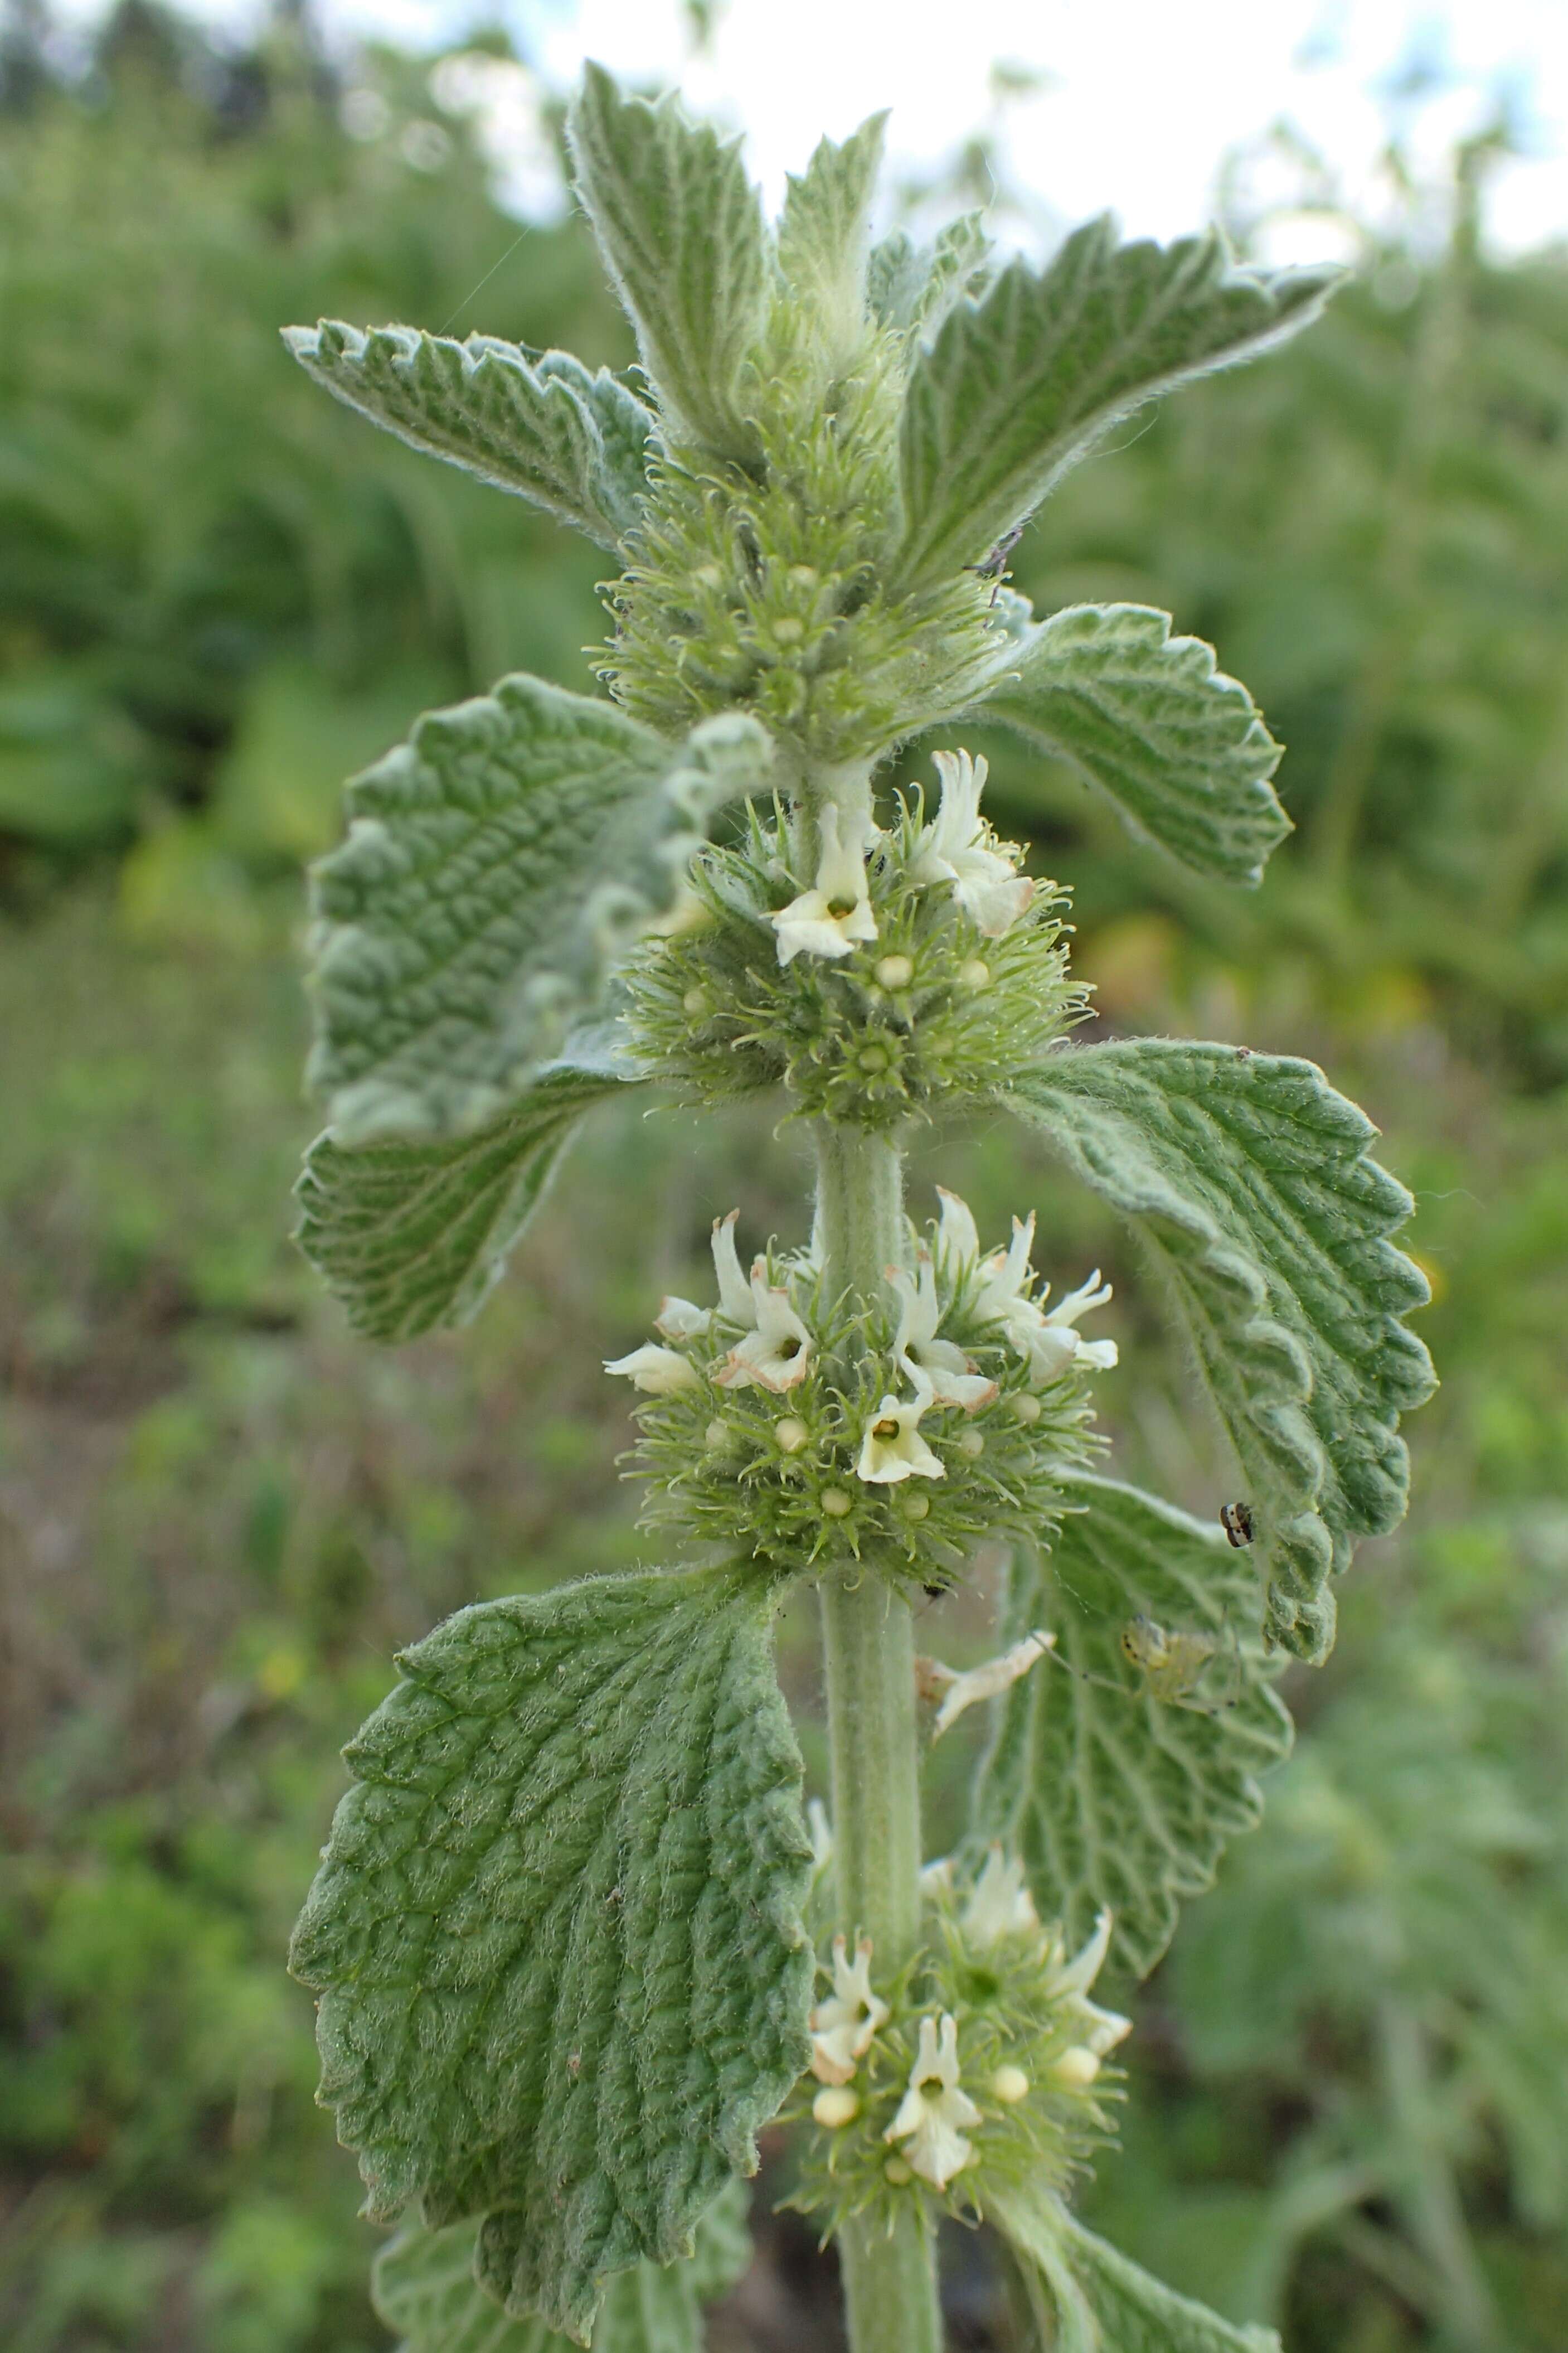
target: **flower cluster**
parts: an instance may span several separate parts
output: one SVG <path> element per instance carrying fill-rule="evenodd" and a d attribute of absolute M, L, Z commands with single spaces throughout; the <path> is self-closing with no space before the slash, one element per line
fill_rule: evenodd
<path fill-rule="evenodd" d="M 641 950 L 627 971 L 634 1033 L 668 1078 L 703 1103 L 782 1084 L 798 1112 L 883 1129 L 1001 1084 L 1080 1018 L 1084 997 L 1069 980 L 1060 892 L 1017 872 L 1016 848 L 999 841 L 979 812 L 986 764 L 962 752 L 934 755 L 942 788 L 936 817 L 927 819 L 920 796 L 901 805 L 896 822 L 885 831 L 826 803 L 810 825 L 801 812 L 764 824 L 753 813 L 745 844 L 702 853 L 683 921 Z"/>
<path fill-rule="evenodd" d="M 811 2116 L 821 2131 L 810 2151 L 796 2203 L 826 2214 L 829 2231 L 853 2214 L 889 2206 L 917 2189 L 942 2197 L 952 2211 L 984 2212 L 987 2188 L 1029 2174 L 1060 2189 L 1108 2133 L 1106 2059 L 1130 2031 L 1130 2021 L 1089 1999 L 1108 1948 L 1111 1921 L 1102 1914 L 1084 1947 L 1069 1957 L 1061 1929 L 1042 1927 L 1019 1864 L 994 1846 L 975 1876 L 945 1861 L 924 1873 L 931 1938 L 925 1953 L 879 1987 L 872 1943 L 861 1937 L 852 1957 L 843 1936 L 832 1943 L 829 1991 L 811 2014 Z"/>
<path fill-rule="evenodd" d="M 718 1297 L 712 1307 L 667 1297 L 656 1323 L 657 1338 L 606 1365 L 639 1390 L 637 1466 L 650 1482 L 645 1520 L 781 1562 L 806 1565 L 826 1551 L 872 1558 L 924 1585 L 952 1581 L 976 1539 L 999 1528 L 1038 1529 L 1060 1504 L 1059 1476 L 1094 1453 L 1088 1377 L 1116 1363 L 1115 1343 L 1081 1337 L 1079 1320 L 1111 1296 L 1096 1276 L 1053 1306 L 1028 1265 L 1034 1222 L 1015 1225 L 1011 1246 L 984 1254 L 968 1208 L 946 1192 L 929 1241 L 908 1229 L 908 1264 L 888 1270 L 888 1292 L 879 1303 L 829 1298 L 814 1252 L 762 1255 L 744 1271 L 736 1246 L 736 1212 L 716 1222 L 711 1240 Z"/>

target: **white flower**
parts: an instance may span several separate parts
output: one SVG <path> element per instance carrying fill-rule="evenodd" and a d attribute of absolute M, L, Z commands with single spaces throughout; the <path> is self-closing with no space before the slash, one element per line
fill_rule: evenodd
<path fill-rule="evenodd" d="M 972 760 L 967 752 L 933 754 L 942 788 L 938 817 L 922 828 L 908 871 L 910 881 L 927 884 L 951 881 L 959 904 L 986 937 L 1001 936 L 1028 907 L 1036 888 L 1030 880 L 1017 875 L 1012 864 L 996 848 L 985 846 L 995 839 L 979 816 L 979 799 L 988 772 L 985 759 Z"/>
<path fill-rule="evenodd" d="M 1042 1311 L 1029 1295 L 1033 1277 L 1029 1259 L 1036 1227 L 1033 1212 L 1026 1223 L 1014 1219 L 1011 1245 L 1006 1251 L 994 1251 L 980 1263 L 980 1283 L 974 1298 L 974 1312 L 984 1322 L 1000 1322 L 1014 1350 L 1027 1362 L 1034 1378 L 1042 1383 L 1057 1378 L 1073 1360 L 1079 1346 L 1077 1332 L 1048 1329 Z"/>
<path fill-rule="evenodd" d="M 832 1947 L 834 1994 L 812 2010 L 808 2023 L 813 2051 L 810 2069 L 818 2081 L 829 2085 L 848 2083 L 878 2032 L 890 2014 L 888 2005 L 873 1993 L 868 1976 L 873 1946 L 866 1937 L 858 1941 L 853 1964 L 847 1959 L 846 1937 L 835 1936 Z"/>
<path fill-rule="evenodd" d="M 638 1389 L 656 1396 L 671 1396 L 683 1389 L 699 1385 L 701 1377 L 687 1358 L 674 1349 L 647 1343 L 617 1360 L 605 1360 L 605 1369 L 609 1373 L 630 1377 Z"/>
<path fill-rule="evenodd" d="M 814 1346 L 809 1330 L 791 1307 L 785 1289 L 768 1285 L 764 1262 L 759 1259 L 752 1267 L 750 1286 L 753 1328 L 732 1348 L 722 1367 L 713 1376 L 717 1385 L 730 1389 L 756 1385 L 775 1394 L 784 1394 L 805 1377 Z"/>
<path fill-rule="evenodd" d="M 934 1267 L 931 1254 L 922 1249 L 917 1252 L 918 1282 L 902 1270 L 888 1269 L 888 1279 L 900 1299 L 900 1315 L 894 1348 L 899 1366 L 918 1388 L 923 1383 L 936 1403 L 956 1405 L 972 1413 L 994 1400 L 997 1384 L 976 1373 L 960 1347 L 936 1336 L 941 1313 L 936 1293 Z"/>
<path fill-rule="evenodd" d="M 973 2153 L 963 2129 L 982 2123 L 982 2113 L 961 2089 L 955 2020 L 951 2013 L 943 2013 L 939 2022 L 929 2017 L 921 2020 L 919 2052 L 902 2104 L 883 2137 L 889 2142 L 907 2141 L 906 2156 L 912 2170 L 940 2190 L 968 2164 Z"/>
<path fill-rule="evenodd" d="M 684 1340 L 702 1335 L 709 1330 L 710 1313 L 679 1296 L 670 1295 L 664 1298 L 654 1327 L 668 1340 Z"/>
<path fill-rule="evenodd" d="M 876 921 L 869 902 L 863 849 L 840 839 L 838 809 L 828 802 L 818 814 L 819 853 L 815 886 L 770 916 L 777 934 L 777 951 L 780 965 L 786 965 L 802 952 L 837 960 L 850 953 L 854 945 L 878 937 Z"/>
<path fill-rule="evenodd" d="M 933 1741 L 942 1736 L 966 1709 L 980 1701 L 997 1696 L 1023 1676 L 1054 1645 L 1055 1635 L 1035 1631 L 1003 1653 L 967 1672 L 957 1672 L 934 1660 L 916 1662 L 942 1699 L 932 1732 Z"/>
<path fill-rule="evenodd" d="M 740 1267 L 734 1237 L 739 1213 L 738 1209 L 713 1222 L 711 1246 L 719 1293 L 719 1312 L 723 1318 L 748 1329 L 755 1320 L 751 1287 Z"/>
<path fill-rule="evenodd" d="M 1118 1360 L 1114 1341 L 1084 1342 L 1076 1329 L 1077 1318 L 1111 1297 L 1110 1286 L 1100 1286 L 1099 1271 L 1048 1314 L 1029 1294 L 1032 1279 L 1029 1259 L 1035 1228 L 1033 1213 L 1026 1223 L 1014 1219 L 1012 1244 L 1006 1252 L 993 1252 L 982 1262 L 974 1308 L 981 1320 L 1000 1322 L 1013 1348 L 1028 1363 L 1033 1378 L 1042 1386 L 1058 1378 L 1077 1360 L 1100 1370 L 1111 1367 Z"/>
<path fill-rule="evenodd" d="M 903 1402 L 888 1394 L 866 1424 L 857 1469 L 858 1476 L 865 1483 L 893 1484 L 913 1476 L 938 1478 L 945 1476 L 944 1467 L 919 1433 L 918 1423 L 933 1398 L 929 1388 L 921 1384 L 913 1401 Z"/>
<path fill-rule="evenodd" d="M 1069 1294 L 1045 1315 L 1045 1326 L 1051 1330 L 1073 1329 L 1082 1314 L 1109 1303 L 1113 1296 L 1112 1286 L 1101 1283 L 1100 1271 L 1097 1268 L 1077 1291 Z M 1115 1340 L 1086 1341 L 1079 1335 L 1076 1361 L 1098 1369 L 1111 1369 L 1118 1364 L 1118 1351 Z"/>
<path fill-rule="evenodd" d="M 979 1261 L 980 1250 L 978 1233 L 973 1215 L 962 1198 L 942 1187 L 936 1187 L 942 1206 L 935 1251 L 938 1267 L 954 1282 Z"/>
<path fill-rule="evenodd" d="M 981 1949 L 1011 1936 L 1039 1934 L 1040 1925 L 1030 1894 L 1024 1884 L 1024 1866 L 1020 1860 L 1006 1861 L 1001 1844 L 993 1844 L 961 1920 L 963 1932 L 971 1945 Z"/>
<path fill-rule="evenodd" d="M 1132 2031 L 1131 2020 L 1096 2006 L 1087 1996 L 1107 1956 L 1112 1926 L 1111 1914 L 1101 1910 L 1090 1937 L 1077 1956 L 1068 1961 L 1058 1935 L 1051 1953 L 1046 1991 L 1050 2000 L 1072 2005 L 1082 2045 L 1099 2060 Z"/>
<path fill-rule="evenodd" d="M 835 1851 L 834 1832 L 825 1804 L 820 1797 L 814 1797 L 808 1802 L 806 1812 L 812 1855 L 811 1881 L 814 1885 L 832 1862 Z"/>

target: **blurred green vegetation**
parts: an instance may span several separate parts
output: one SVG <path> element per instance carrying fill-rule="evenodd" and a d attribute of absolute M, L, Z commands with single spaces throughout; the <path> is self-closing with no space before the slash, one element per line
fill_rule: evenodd
<path fill-rule="evenodd" d="M 136 0 L 69 88 L 16 6 L 0 38 L 0 1029 L 7 1040 L 0 1197 L 0 2312 L 13 2353 L 372 2353 L 354 2169 L 313 2107 L 309 2001 L 282 1974 L 282 1946 L 342 1777 L 336 1747 L 391 1680 L 390 1652 L 462 1601 L 641 1557 L 616 1460 L 626 1426 L 596 1366 L 642 1333 L 649 1294 L 697 1282 L 710 1219 L 740 1199 L 750 1228 L 799 1230 L 793 1164 L 756 1121 L 611 1120 L 592 1131 L 503 1289 L 471 1333 L 381 1355 L 351 1340 L 287 1243 L 289 1183 L 311 1122 L 300 1099 L 299 864 L 335 833 L 340 780 L 422 707 L 521 665 L 584 684 L 599 560 L 514 502 L 419 459 L 328 403 L 287 362 L 276 327 L 322 313 L 472 326 L 618 359 L 627 348 L 576 227 L 520 231 L 492 203 L 468 121 L 435 102 L 427 64 L 372 56 L 349 95 L 295 17 L 228 59 Z M 996 809 L 1077 885 L 1081 965 L 1110 1027 L 1205 1033 L 1312 1055 L 1371 1107 L 1419 1205 L 1412 1237 L 1436 1292 L 1425 1328 L 1446 1385 L 1415 1426 L 1415 1504 L 1406 1531 L 1363 1555 L 1330 1668 L 1290 1679 L 1300 1748 L 1137 2006 L 1124 2155 L 1093 2189 L 1098 2214 L 1136 2253 L 1233 2311 L 1279 2316 L 1290 2353 L 1560 2353 L 1568 2294 L 1568 263 L 1489 261 L 1474 230 L 1485 142 L 1458 158 L 1454 235 L 1440 253 L 1369 242 L 1363 277 L 1298 353 L 1187 394 L 1066 487 L 1017 556 L 1019 583 L 1044 604 L 1120 596 L 1168 606 L 1254 688 L 1289 748 L 1279 783 L 1300 828 L 1254 897 L 1199 889 L 1124 839 L 1072 783 L 994 744 Z M 925 1155 L 989 1218 L 1034 1200 L 1054 1271 L 1110 1272 L 1126 1370 L 1106 1394 L 1120 1467 L 1208 1513 L 1226 1475 L 1119 1235 L 1002 1128 Z M 726 2348 L 831 2343 L 820 2306 L 797 2337 L 802 2249 L 785 2237 L 714 2337 Z M 948 1656 L 975 1655 L 984 1623 L 973 1599 L 933 1609 L 923 1639 Z M 941 1750 L 936 1838 L 954 1829 L 968 1758 L 959 1737 Z M 791 1697 L 815 1704 L 809 1604 L 784 1647 Z M 1001 2345 L 964 2274 L 954 2342 Z"/>

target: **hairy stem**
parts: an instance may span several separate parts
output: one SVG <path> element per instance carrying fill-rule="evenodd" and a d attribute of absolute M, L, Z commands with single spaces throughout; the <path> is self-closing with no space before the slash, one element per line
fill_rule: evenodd
<path fill-rule="evenodd" d="M 889 1975 L 913 1951 L 920 1936 L 921 1822 L 912 1619 L 909 1604 L 868 1563 L 850 1562 L 823 1581 L 823 1615 L 839 1925 L 847 1936 L 871 1937 L 878 1976 Z M 848 1127 L 819 1127 L 816 1235 L 831 1292 L 849 1287 L 872 1296 L 902 1252 L 900 1155 L 894 1145 Z M 932 2239 L 912 2201 L 894 2230 L 850 2221 L 838 2235 L 852 2353 L 940 2353 L 942 2332 Z"/>

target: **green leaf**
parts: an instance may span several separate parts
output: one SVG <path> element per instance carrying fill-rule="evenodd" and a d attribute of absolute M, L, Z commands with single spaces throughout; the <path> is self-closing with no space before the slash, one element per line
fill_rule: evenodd
<path fill-rule="evenodd" d="M 868 264 L 867 298 L 873 313 L 882 324 L 908 334 L 919 330 L 931 334 L 963 291 L 974 291 L 991 248 L 983 226 L 984 216 L 978 212 L 959 217 L 942 231 L 931 248 L 917 247 L 904 230 L 896 231 L 872 249 Z"/>
<path fill-rule="evenodd" d="M 283 340 L 300 364 L 334 396 L 411 445 L 524 497 L 616 550 L 638 519 L 646 483 L 647 445 L 656 423 L 652 412 L 606 369 L 595 374 L 564 352 L 535 353 L 497 338 L 471 335 L 464 343 L 399 325 L 362 331 L 337 321 L 322 321 L 314 328 L 286 328 Z"/>
<path fill-rule="evenodd" d="M 326 1099 L 338 1142 L 347 1145 L 390 1134 L 447 1134 L 482 1125 L 500 1116 L 573 1022 L 596 1011 L 614 959 L 675 896 L 691 851 L 717 807 L 759 785 L 766 772 L 769 742 L 756 721 L 732 713 L 702 723 L 681 747 L 672 746 L 609 704 L 519 676 L 503 681 L 491 694 L 422 718 L 409 740 L 350 784 L 348 839 L 314 868 L 317 1035 L 307 1079 Z"/>
<path fill-rule="evenodd" d="M 695 2222 L 732 2173 L 755 2170 L 754 2132 L 773 2114 L 803 2066 L 814 1964 L 800 1917 L 812 1856 L 800 1809 L 801 1762 L 770 1655 L 777 1583 L 752 1566 L 596 1581 L 466 1609 L 401 1660 L 406 1676 L 345 1753 L 357 1780 L 342 1801 L 295 1937 L 290 1966 L 318 1993 L 322 2099 L 337 2108 L 340 2137 L 359 2152 L 370 2214 L 385 2221 L 416 2198 L 431 2226 L 482 2214 L 481 2274 L 517 2316 L 534 2314 L 585 2344 L 605 2277 L 645 2258 L 664 2265 L 689 2253 Z"/>
<path fill-rule="evenodd" d="M 1282 2353 L 1275 2331 L 1256 2326 L 1237 2326 L 1162 2283 L 1078 2222 L 1047 2191 L 1007 2191 L 995 2194 L 987 2207 L 1017 2260 L 1040 2353 Z"/>
<path fill-rule="evenodd" d="M 823 138 L 802 177 L 789 176 L 777 249 L 781 273 L 792 297 L 807 310 L 815 323 L 826 373 L 837 376 L 865 343 L 867 322 L 866 283 L 868 216 L 881 158 L 886 112 L 872 116 L 841 146 Z"/>
<path fill-rule="evenodd" d="M 1008 652 L 1006 675 L 975 709 L 974 716 L 1005 723 L 1038 749 L 1065 759 L 1113 799 L 1131 824 L 1194 870 L 1239 883 L 1256 883 L 1268 855 L 1291 828 L 1268 782 L 1282 754 L 1244 686 L 1217 671 L 1212 649 L 1194 638 L 1172 637 L 1170 617 L 1149 607 L 1125 606 L 1070 607 L 1029 628 Z"/>
<path fill-rule="evenodd" d="M 1319 1661 L 1331 1645 L 1335 1607 L 1326 1579 L 1347 1566 L 1356 1537 L 1388 1532 L 1405 1511 L 1409 1463 L 1396 1425 L 1434 1387 L 1428 1353 L 1399 1319 L 1430 1296 L 1423 1275 L 1387 1239 L 1410 1214 L 1409 1195 L 1368 1156 L 1373 1126 L 1310 1062 L 1218 1045 L 1144 1039 L 1062 1050 L 1020 1075 L 1006 1098 L 1081 1179 L 1131 1219 L 1163 1274 L 1240 1465 L 1267 1591 L 1267 1634 L 1301 1656 Z"/>
<path fill-rule="evenodd" d="M 959 301 L 911 370 L 900 436 L 904 529 L 889 569 L 904 587 L 977 561 L 1011 528 L 1026 520 L 1056 482 L 1117 420 L 1151 397 L 1205 373 L 1248 359 L 1315 318 L 1339 273 L 1323 269 L 1259 274 L 1236 269 L 1217 233 L 1161 248 L 1146 241 L 1119 246 L 1113 221 L 1102 216 L 1071 235 L 1042 274 L 1019 259 L 1000 272 L 977 299 Z"/>
<path fill-rule="evenodd" d="M 999 1840 L 1024 1857 L 1041 1916 L 1063 1920 L 1072 1948 L 1086 1941 L 1100 1909 L 1113 1914 L 1113 1960 L 1140 1977 L 1154 1966 L 1173 1934 L 1179 1901 L 1207 1890 L 1226 1841 L 1256 1825 L 1263 1805 L 1254 1776 L 1289 1751 L 1291 1721 L 1266 1681 L 1269 1672 L 1257 1633 L 1257 1582 L 1244 1554 L 1232 1549 L 1220 1529 L 1127 1487 L 1079 1473 L 1063 1483 L 1069 1507 L 1045 1558 L 1022 1547 L 1014 1556 L 1003 1612 L 1009 1643 L 1041 1627 L 1056 1632 L 1056 1656 L 1081 1679 L 1070 1685 L 1051 1661 L 1015 1684 L 997 1710 L 995 1735 L 975 1788 L 972 1817 L 980 1841 Z M 1187 1705 L 1154 1698 L 1121 1648 L 1121 1632 L 1140 1615 L 1166 1630 L 1212 1639 L 1216 1651 Z"/>
<path fill-rule="evenodd" d="M 347 1149 L 329 1131 L 310 1146 L 296 1190 L 302 1212 L 295 1238 L 359 1332 L 374 1341 L 399 1342 L 471 1320 L 504 1271 L 508 1256 L 529 1221 L 584 1112 L 644 1077 L 622 1052 L 617 1030 L 608 1025 L 571 1039 L 560 1061 L 543 1066 L 511 1110 L 477 1132 L 426 1143 L 391 1137 Z"/>
<path fill-rule="evenodd" d="M 372 2296 L 379 2318 L 405 2338 L 398 2353 L 569 2353 L 569 2341 L 537 2317 L 513 2319 L 476 2281 L 474 2263 L 479 2223 L 470 2219 L 437 2231 L 417 2225 L 403 2231 L 379 2253 L 373 2270 Z M 723 2190 L 697 2223 L 692 2258 L 667 2268 L 643 2262 L 612 2279 L 593 2332 L 594 2353 L 701 2353 L 701 2304 L 725 2293 L 743 2273 L 751 2258 L 746 2188 L 735 2181 Z"/>
<path fill-rule="evenodd" d="M 766 229 L 756 192 L 747 180 L 737 141 L 723 142 L 710 126 L 690 124 L 673 95 L 655 104 L 624 97 L 604 69 L 591 62 L 567 124 L 578 189 L 618 294 L 637 330 L 642 362 L 674 427 L 720 456 L 745 457 L 755 442 L 742 408 L 742 372 L 763 335 L 770 262 Z"/>

